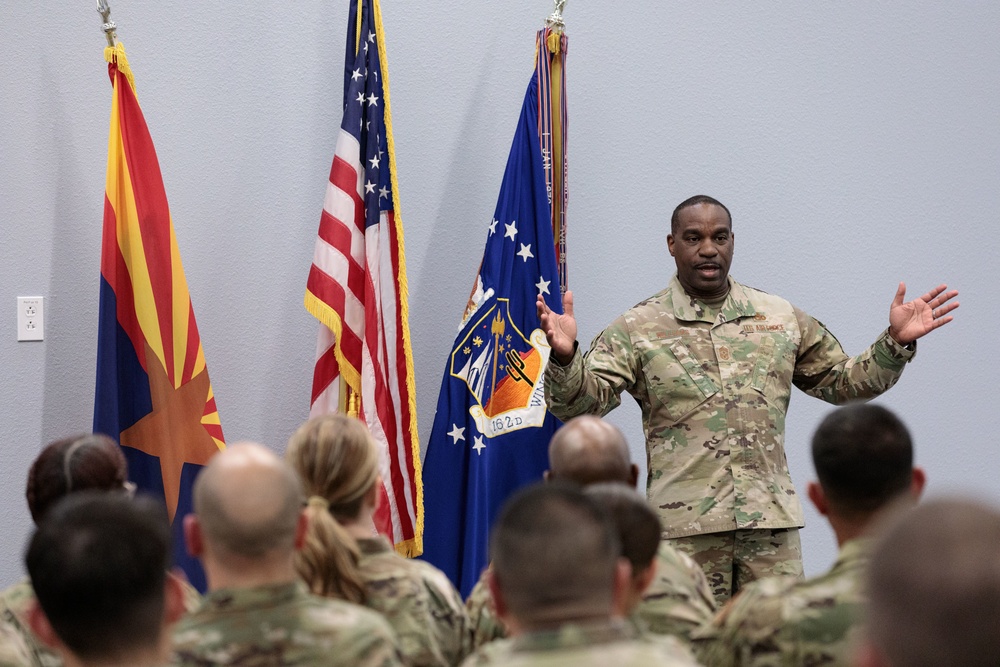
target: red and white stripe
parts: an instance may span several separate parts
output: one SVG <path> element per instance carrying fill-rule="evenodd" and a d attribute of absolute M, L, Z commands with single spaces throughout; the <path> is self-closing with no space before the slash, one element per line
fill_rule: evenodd
<path fill-rule="evenodd" d="M 407 381 L 408 366 L 403 337 L 399 257 L 400 242 L 392 212 L 380 211 L 379 223 L 365 230 L 362 164 L 358 139 L 341 129 L 326 193 L 314 258 L 307 285 L 308 292 L 335 312 L 343 325 L 340 340 L 324 325 L 319 334 L 314 374 L 311 417 L 340 409 L 341 387 L 346 383 L 360 395 L 359 417 L 366 423 L 380 449 L 380 471 L 382 479 L 382 501 L 376 521 L 378 529 L 397 545 L 413 539 L 418 516 L 414 472 L 411 404 Z M 338 343 L 341 359 L 337 359 Z"/>

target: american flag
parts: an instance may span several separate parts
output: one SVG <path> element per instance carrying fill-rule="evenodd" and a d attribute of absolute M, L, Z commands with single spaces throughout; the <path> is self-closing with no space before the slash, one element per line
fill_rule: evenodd
<path fill-rule="evenodd" d="M 313 382 L 311 416 L 343 410 L 364 420 L 381 450 L 382 499 L 375 526 L 394 543 L 398 552 L 412 557 L 422 552 L 423 509 L 412 358 L 408 326 L 407 289 L 402 227 L 398 214 L 397 186 L 381 13 L 376 0 L 352 0 L 349 14 L 344 92 L 344 112 L 327 188 L 305 299 L 305 307 L 324 324 L 319 334 Z"/>

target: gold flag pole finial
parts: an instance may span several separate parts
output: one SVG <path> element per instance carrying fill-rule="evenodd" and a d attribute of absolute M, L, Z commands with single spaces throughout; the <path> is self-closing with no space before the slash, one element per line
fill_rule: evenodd
<path fill-rule="evenodd" d="M 565 27 L 565 23 L 562 16 L 563 10 L 566 4 L 567 0 L 555 0 L 555 5 L 553 13 L 548 16 L 545 22 L 546 27 L 552 30 L 562 32 Z"/>
<path fill-rule="evenodd" d="M 110 18 L 111 9 L 106 0 L 97 0 L 97 10 L 102 18 L 102 29 L 106 36 L 108 42 L 108 46 L 114 48 L 116 44 L 116 24 Z"/>

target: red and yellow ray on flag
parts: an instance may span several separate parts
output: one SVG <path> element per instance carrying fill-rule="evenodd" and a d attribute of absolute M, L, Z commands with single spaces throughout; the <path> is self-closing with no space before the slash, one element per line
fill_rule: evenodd
<path fill-rule="evenodd" d="M 135 95 L 134 83 L 121 42 L 104 50 L 114 90 L 109 135 L 101 274 L 111 294 L 102 293 L 95 428 L 118 438 L 120 444 L 159 458 L 163 489 L 170 519 L 174 519 L 181 491 L 184 464 L 203 465 L 225 445 L 224 438 L 153 143 Z M 114 310 L 114 323 L 104 312 L 106 299 Z"/>

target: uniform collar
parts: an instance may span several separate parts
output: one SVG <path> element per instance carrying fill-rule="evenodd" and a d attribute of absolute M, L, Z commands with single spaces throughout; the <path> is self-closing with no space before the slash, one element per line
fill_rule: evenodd
<path fill-rule="evenodd" d="M 390 552 L 394 553 L 394 549 L 384 537 L 380 535 L 376 537 L 364 538 L 360 538 L 356 540 L 360 551 L 362 555 L 371 555 Z"/>
<path fill-rule="evenodd" d="M 865 562 L 869 558 L 875 539 L 869 536 L 862 536 L 846 541 L 840 548 L 834 569 L 850 566 L 858 562 Z"/>
<path fill-rule="evenodd" d="M 295 582 L 266 585 L 249 588 L 225 588 L 207 593 L 202 600 L 202 609 L 209 609 L 217 611 L 224 611 L 236 609 L 240 610 L 271 607 L 277 604 L 287 603 L 298 597 L 307 595 L 308 592 L 304 583 L 297 581 Z"/>
<path fill-rule="evenodd" d="M 713 319 L 696 307 L 692 298 L 685 291 L 675 273 L 670 283 L 671 302 L 674 318 L 679 321 L 706 322 L 712 324 L 731 321 L 743 317 L 753 317 L 756 312 L 746 288 L 734 280 L 731 276 L 727 277 L 730 288 L 726 298 L 721 307 L 717 319 Z"/>
<path fill-rule="evenodd" d="M 602 644 L 633 639 L 638 636 L 637 628 L 620 618 L 610 618 L 606 620 L 584 623 L 569 623 L 552 630 L 530 632 L 514 638 L 511 645 L 512 651 L 542 651 Z"/>

